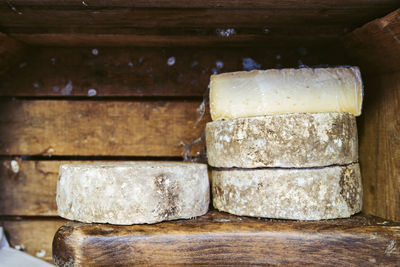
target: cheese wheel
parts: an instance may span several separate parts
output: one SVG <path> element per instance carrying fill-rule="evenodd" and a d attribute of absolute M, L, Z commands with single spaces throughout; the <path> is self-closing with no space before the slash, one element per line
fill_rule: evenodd
<path fill-rule="evenodd" d="M 212 179 L 213 205 L 219 210 L 231 213 L 236 215 L 286 219 L 313 220 L 344 218 L 361 211 L 362 205 L 362 188 L 360 171 L 358 163 L 350 165 L 308 169 L 244 169 L 212 170 Z"/>
<path fill-rule="evenodd" d="M 297 113 L 336 112 L 347 112 L 359 117 L 361 113 L 363 89 L 360 71 L 357 67 L 341 67 L 337 68 L 318 68 L 286 69 L 256 70 L 248 72 L 237 72 L 212 75 L 210 81 L 210 111 L 212 120 L 269 115 L 274 114 Z"/>
<path fill-rule="evenodd" d="M 196 217 L 206 213 L 209 205 L 209 182 L 206 164 L 161 162 L 117 162 L 113 163 L 73 164 L 60 165 L 56 199 L 58 208 L 58 214 L 67 219 L 85 222 L 92 222 L 118 224 L 126 225 L 131 224 L 154 223 L 169 220 Z"/>
<path fill-rule="evenodd" d="M 358 142 L 356 121 L 353 115 L 346 113 L 316 113 L 314 114 L 288 114 L 272 115 L 261 117 L 241 118 L 211 122 L 206 124 L 206 140 L 208 161 L 211 166 L 218 167 L 238 167 L 245 168 L 268 167 L 312 167 L 349 164 L 358 161 Z"/>

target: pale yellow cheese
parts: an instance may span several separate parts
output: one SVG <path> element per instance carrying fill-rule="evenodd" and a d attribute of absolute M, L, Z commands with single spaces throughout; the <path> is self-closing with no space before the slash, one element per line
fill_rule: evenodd
<path fill-rule="evenodd" d="M 210 85 L 210 111 L 213 120 L 259 116 L 275 114 L 298 113 L 344 112 L 359 116 L 361 112 L 363 93 L 363 89 L 360 71 L 357 67 L 340 67 L 338 68 L 323 68 L 283 69 L 279 70 L 275 69 L 259 71 L 225 73 L 211 76 Z"/>

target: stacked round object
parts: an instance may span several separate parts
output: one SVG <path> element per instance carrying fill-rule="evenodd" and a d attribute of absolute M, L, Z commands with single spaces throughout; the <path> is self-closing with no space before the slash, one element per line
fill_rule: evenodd
<path fill-rule="evenodd" d="M 360 73 L 357 67 L 342 67 L 338 68 L 304 69 L 289 69 L 228 73 L 212 76 L 210 84 L 210 109 L 213 121 L 207 124 L 206 135 L 208 163 L 212 166 L 212 190 L 214 208 L 238 215 L 262 217 L 307 220 L 316 220 L 348 217 L 360 211 L 362 206 L 362 187 L 360 170 L 358 162 L 358 142 L 356 121 L 355 117 L 361 114 L 363 91 Z"/>

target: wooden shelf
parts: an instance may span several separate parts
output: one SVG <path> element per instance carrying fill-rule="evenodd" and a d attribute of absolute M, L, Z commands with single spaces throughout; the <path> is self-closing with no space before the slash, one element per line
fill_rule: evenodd
<path fill-rule="evenodd" d="M 57 232 L 53 241 L 53 258 L 58 265 L 65 266 L 76 266 L 147 265 L 254 265 L 277 264 L 358 265 L 393 265 L 400 264 L 400 223 L 389 222 L 373 216 L 361 214 L 348 219 L 329 220 L 309 222 L 300 221 L 261 219 L 235 216 L 211 210 L 209 213 L 193 220 L 181 220 L 150 225 L 119 226 L 104 224 L 88 224 L 76 222 L 70 222 L 62 226 Z"/>

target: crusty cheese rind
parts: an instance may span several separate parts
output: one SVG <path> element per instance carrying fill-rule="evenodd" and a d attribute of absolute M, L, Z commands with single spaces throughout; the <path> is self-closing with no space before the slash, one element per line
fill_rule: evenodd
<path fill-rule="evenodd" d="M 307 220 L 315 220 L 339 218 L 346 218 L 360 211 L 362 207 L 362 188 L 360 171 L 358 163 L 345 166 L 338 166 L 310 169 L 246 169 L 212 170 L 212 190 L 214 207 L 219 210 L 242 216 L 249 216 L 273 218 Z"/>
<path fill-rule="evenodd" d="M 59 215 L 67 219 L 85 222 L 95 222 L 127 225 L 131 224 L 154 223 L 167 220 L 190 218 L 202 215 L 207 212 L 209 204 L 209 182 L 206 164 L 159 162 L 119 162 L 117 163 L 68 164 L 60 166 L 59 178 L 57 186 L 57 194 L 56 198 Z"/>
<path fill-rule="evenodd" d="M 337 112 L 347 112 L 357 116 L 361 114 L 363 87 L 359 67 L 339 67 L 337 68 L 319 68 L 285 69 L 255 70 L 248 72 L 235 72 L 212 75 L 210 81 L 210 112 L 213 120 L 258 116 L 273 114 L 298 113 Z"/>
<path fill-rule="evenodd" d="M 208 163 L 215 167 L 236 167 L 245 168 L 268 167 L 314 167 L 349 164 L 358 161 L 358 141 L 356 121 L 353 115 L 346 113 L 319 113 L 307 114 L 299 113 L 297 114 L 279 114 L 260 117 L 240 118 L 225 120 L 220 120 L 207 123 L 206 128 L 206 139 Z"/>

